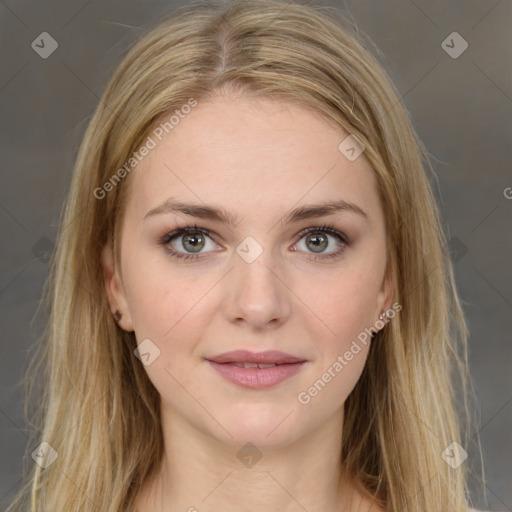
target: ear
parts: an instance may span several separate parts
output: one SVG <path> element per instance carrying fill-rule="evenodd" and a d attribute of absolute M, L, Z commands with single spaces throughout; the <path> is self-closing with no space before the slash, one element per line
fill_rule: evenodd
<path fill-rule="evenodd" d="M 380 319 L 380 315 L 392 308 L 393 294 L 393 282 L 391 272 L 387 271 L 383 279 L 381 287 L 377 299 L 377 308 L 375 314 L 374 323 Z"/>
<path fill-rule="evenodd" d="M 133 324 L 128 304 L 121 279 L 119 275 L 119 269 L 116 268 L 113 252 L 110 242 L 103 247 L 101 255 L 101 263 L 103 271 L 103 278 L 107 296 L 112 315 L 118 308 L 122 316 L 118 324 L 121 328 L 129 332 L 134 331 Z"/>

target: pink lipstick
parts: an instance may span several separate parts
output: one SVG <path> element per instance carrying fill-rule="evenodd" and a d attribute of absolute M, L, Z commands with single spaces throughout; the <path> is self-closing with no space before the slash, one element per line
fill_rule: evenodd
<path fill-rule="evenodd" d="M 229 381 L 237 385 L 245 388 L 260 389 L 273 386 L 283 381 L 299 372 L 306 360 L 278 351 L 267 351 L 256 353 L 243 350 L 237 350 L 229 352 L 207 359 L 210 365 Z"/>

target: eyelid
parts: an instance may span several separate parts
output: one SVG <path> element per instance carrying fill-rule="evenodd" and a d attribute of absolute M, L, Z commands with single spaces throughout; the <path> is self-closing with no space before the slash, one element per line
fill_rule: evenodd
<path fill-rule="evenodd" d="M 350 245 L 350 240 L 348 236 L 343 232 L 330 225 L 325 224 L 321 226 L 308 227 L 302 230 L 297 235 L 299 240 L 309 233 L 322 232 L 326 233 L 337 238 L 346 245 Z"/>

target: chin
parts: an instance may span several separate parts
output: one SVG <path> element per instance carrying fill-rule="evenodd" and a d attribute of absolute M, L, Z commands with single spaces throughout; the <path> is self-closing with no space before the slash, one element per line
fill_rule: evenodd
<path fill-rule="evenodd" d="M 229 445 L 238 450 L 247 443 L 251 443 L 261 449 L 279 449 L 292 442 L 301 435 L 297 430 L 299 424 L 294 404 L 284 408 L 282 404 L 260 404 L 239 404 L 228 411 L 215 416 L 224 419 L 220 422 L 229 433 L 221 429 L 216 429 L 217 434 L 221 434 L 218 440 Z"/>

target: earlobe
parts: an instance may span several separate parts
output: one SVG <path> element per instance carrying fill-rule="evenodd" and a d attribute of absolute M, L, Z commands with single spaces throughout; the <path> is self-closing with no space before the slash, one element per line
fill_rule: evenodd
<path fill-rule="evenodd" d="M 113 252 L 109 242 L 102 248 L 101 259 L 101 264 L 103 272 L 103 280 L 111 314 L 120 327 L 129 332 L 134 330 L 127 302 L 122 283 L 118 274 L 115 264 Z"/>

